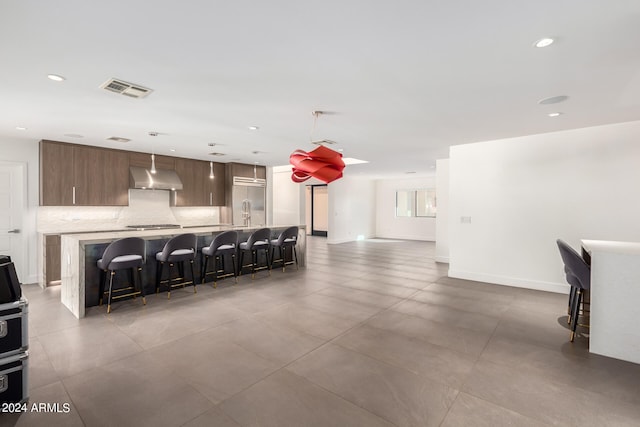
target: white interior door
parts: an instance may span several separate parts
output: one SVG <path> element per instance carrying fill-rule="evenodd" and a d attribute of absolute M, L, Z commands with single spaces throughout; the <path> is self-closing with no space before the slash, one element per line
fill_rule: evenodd
<path fill-rule="evenodd" d="M 19 279 L 22 281 L 25 276 L 26 269 L 24 251 L 25 247 L 24 242 L 24 236 L 22 233 L 24 207 L 23 203 L 24 191 L 23 165 L 7 163 L 0 163 L 0 255 L 9 255 L 14 263 Z"/>

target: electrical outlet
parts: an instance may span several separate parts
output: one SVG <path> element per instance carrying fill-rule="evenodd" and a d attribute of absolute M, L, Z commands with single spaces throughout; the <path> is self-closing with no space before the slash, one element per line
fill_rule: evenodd
<path fill-rule="evenodd" d="M 471 217 L 469 216 L 461 216 L 460 218 L 460 222 L 462 223 L 466 223 L 470 224 L 471 222 Z"/>

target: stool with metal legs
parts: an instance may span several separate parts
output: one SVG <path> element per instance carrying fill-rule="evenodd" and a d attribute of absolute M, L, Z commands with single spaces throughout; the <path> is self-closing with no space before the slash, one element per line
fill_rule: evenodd
<path fill-rule="evenodd" d="M 572 291 L 570 294 L 569 308 L 570 340 L 573 343 L 580 314 L 584 316 L 587 312 L 583 306 L 590 304 L 586 298 L 590 289 L 590 267 L 576 251 L 564 241 L 558 239 L 557 243 L 565 268 L 566 281 L 571 285 Z M 585 324 L 580 326 L 589 326 Z"/>
<path fill-rule="evenodd" d="M 285 271 L 286 264 L 287 265 L 295 264 L 298 270 L 298 264 L 296 248 L 297 239 L 299 230 L 297 226 L 293 226 L 286 229 L 275 239 L 271 240 L 271 269 L 273 269 L 273 262 L 282 262 L 282 270 Z M 291 261 L 286 261 L 286 252 L 287 248 L 291 248 Z M 280 258 L 275 260 L 275 253 L 276 247 L 279 251 Z"/>
<path fill-rule="evenodd" d="M 237 284 L 236 252 L 238 235 L 237 231 L 226 231 L 214 237 L 214 238 L 209 246 L 202 248 L 201 252 L 203 257 L 202 266 L 201 283 L 205 283 L 206 275 L 213 274 L 213 280 L 214 288 L 217 288 L 217 279 L 233 276 Z M 225 256 L 230 256 L 232 265 L 233 273 L 225 273 Z M 207 267 L 209 258 L 213 258 L 213 271 L 207 273 Z M 218 265 L 220 263 L 220 269 Z"/>
<path fill-rule="evenodd" d="M 189 284 L 193 284 L 194 293 L 196 293 L 196 282 L 193 265 L 196 253 L 197 241 L 195 234 L 188 233 L 176 236 L 170 239 L 165 245 L 162 251 L 156 254 L 157 265 L 156 278 L 156 293 L 158 293 L 159 289 L 162 284 L 166 284 L 168 291 L 168 298 L 169 300 L 172 287 L 184 287 Z M 191 272 L 191 280 L 187 282 L 184 265 L 188 260 Z M 167 279 L 161 280 L 165 262 L 169 264 L 168 275 Z M 174 265 L 178 265 L 178 276 L 172 278 L 172 269 Z"/>
<path fill-rule="evenodd" d="M 267 269 L 271 274 L 269 258 L 269 253 L 271 234 L 271 230 L 268 228 L 263 228 L 257 230 L 250 235 L 249 239 L 245 242 L 240 243 L 239 247 L 240 251 L 240 261 L 238 269 L 241 275 L 243 267 L 251 267 L 252 279 L 254 279 L 257 270 Z M 258 266 L 259 251 L 264 251 L 266 259 L 264 266 Z M 251 264 L 243 265 L 244 255 L 246 252 L 250 252 L 252 261 Z"/>
<path fill-rule="evenodd" d="M 145 243 L 143 239 L 135 237 L 130 237 L 117 240 L 111 243 L 105 250 L 101 259 L 97 260 L 97 266 L 101 270 L 99 288 L 99 305 L 102 305 L 105 292 L 106 278 L 107 273 L 109 273 L 109 285 L 107 307 L 107 313 L 110 313 L 112 299 L 118 299 L 131 296 L 135 298 L 138 294 L 142 296 L 143 304 L 146 305 L 146 300 L 141 275 L 142 266 L 144 265 Z M 116 271 L 130 268 L 130 282 L 129 286 L 113 289 L 113 281 Z M 134 270 L 137 270 L 138 288 L 136 287 Z M 116 295 L 112 295 L 115 291 Z"/>

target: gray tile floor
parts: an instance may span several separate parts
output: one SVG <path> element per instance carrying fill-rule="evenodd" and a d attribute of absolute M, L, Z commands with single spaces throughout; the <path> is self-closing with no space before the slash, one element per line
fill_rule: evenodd
<path fill-rule="evenodd" d="M 0 415 L 0 425 L 41 426 L 443 426 L 640 426 L 640 366 L 589 354 L 586 337 L 581 336 L 571 345 L 566 327 L 566 296 L 446 278 L 447 266 L 433 262 L 434 243 L 375 240 L 328 246 L 323 238 L 308 239 L 308 268 L 259 273 L 254 281 L 244 275 L 235 287 L 232 280 L 222 280 L 216 290 L 208 284 L 200 286 L 196 295 L 190 289 L 173 292 L 169 302 L 164 295 L 151 295 L 145 308 L 139 300 L 118 302 L 109 316 L 104 307 L 89 309 L 87 318 L 77 321 L 59 302 L 59 289 L 24 286 L 30 302 L 30 402 L 70 403 L 69 413 L 25 413 L 20 416 Z"/>

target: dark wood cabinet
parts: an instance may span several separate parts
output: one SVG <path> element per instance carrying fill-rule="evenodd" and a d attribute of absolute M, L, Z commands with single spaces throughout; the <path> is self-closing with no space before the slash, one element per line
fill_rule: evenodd
<path fill-rule="evenodd" d="M 40 206 L 128 206 L 129 174 L 130 166 L 151 168 L 151 155 L 147 153 L 133 152 L 43 140 L 40 144 Z M 210 162 L 206 161 L 155 155 L 155 164 L 157 169 L 175 170 L 183 184 L 183 190 L 174 191 L 171 198 L 171 205 L 181 207 L 210 206 L 225 206 L 225 192 L 226 164 L 213 162 L 214 172 L 214 179 L 210 179 Z M 265 177 L 264 167 L 258 167 L 258 177 Z M 240 165 L 245 167 L 253 177 L 253 165 Z"/>
<path fill-rule="evenodd" d="M 129 166 L 136 167 L 141 167 L 149 169 L 151 168 L 151 153 L 130 152 L 126 152 L 129 154 Z M 168 156 L 159 155 L 155 155 L 155 164 L 157 169 L 175 170 L 175 162 L 176 158 Z"/>
<path fill-rule="evenodd" d="M 214 174 L 214 179 L 210 178 L 210 174 L 211 170 L 209 162 L 205 161 L 180 158 L 175 158 L 175 170 L 183 184 L 183 190 L 175 191 L 172 198 L 172 206 L 224 206 L 225 201 L 224 197 L 225 179 L 225 165 L 213 162 Z"/>
<path fill-rule="evenodd" d="M 66 206 L 73 205 L 74 167 L 73 145 L 61 143 L 49 141 L 40 141 L 40 206 Z"/>
<path fill-rule="evenodd" d="M 75 195 L 75 205 L 82 206 L 128 206 L 129 170 L 128 156 L 126 152 L 83 146 L 74 146 L 74 173 Z"/>
<path fill-rule="evenodd" d="M 211 202 L 212 206 L 225 206 L 225 164 L 213 162 L 214 174 L 214 178 L 210 184 L 210 188 L 211 196 L 210 194 Z"/>
<path fill-rule="evenodd" d="M 231 176 L 247 177 L 254 178 L 254 165 L 237 163 L 231 163 L 227 165 L 231 168 Z M 256 166 L 256 178 L 262 179 L 266 179 L 266 168 L 263 166 Z"/>
<path fill-rule="evenodd" d="M 45 261 L 45 269 L 44 274 L 46 286 L 59 284 L 61 277 L 61 240 L 60 235 L 46 235 L 45 238 L 44 257 Z"/>
<path fill-rule="evenodd" d="M 183 189 L 175 191 L 172 200 L 172 206 L 210 206 L 209 193 L 209 163 L 204 161 L 180 158 L 175 158 L 175 171 L 182 181 Z"/>
<path fill-rule="evenodd" d="M 129 168 L 128 154 L 123 151 L 94 147 L 45 141 L 41 141 L 40 148 L 40 205 L 45 206 L 128 206 Z"/>

